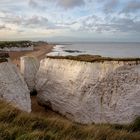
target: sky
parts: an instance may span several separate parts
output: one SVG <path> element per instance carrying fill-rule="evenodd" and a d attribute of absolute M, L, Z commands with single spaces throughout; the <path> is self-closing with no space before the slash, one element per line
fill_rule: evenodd
<path fill-rule="evenodd" d="M 140 42 L 140 0 L 0 0 L 0 40 L 35 40 L 62 41 L 83 41 L 98 42 L 102 41 L 119 42 Z"/>

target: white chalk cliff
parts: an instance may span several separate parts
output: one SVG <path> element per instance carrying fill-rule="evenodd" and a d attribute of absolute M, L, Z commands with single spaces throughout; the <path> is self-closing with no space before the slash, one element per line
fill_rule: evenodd
<path fill-rule="evenodd" d="M 16 107 L 22 110 L 27 112 L 31 112 L 31 103 L 30 94 L 27 86 L 24 80 L 16 66 L 10 62 L 2 62 L 4 63 L 0 63 L 0 99 L 3 100 L 4 100 L 10 103 Z"/>
<path fill-rule="evenodd" d="M 35 88 L 35 77 L 37 72 L 39 68 L 39 60 L 37 60 L 37 58 L 30 56 L 23 56 L 25 57 L 21 57 L 20 60 L 20 70 L 25 80 L 30 91 L 33 91 Z"/>
<path fill-rule="evenodd" d="M 76 61 L 63 59 L 53 59 L 47 58 L 41 61 L 39 70 L 36 77 L 36 88 L 38 92 L 38 101 L 42 104 L 49 106 L 54 110 L 67 117 L 77 122 L 86 124 L 87 123 L 129 123 L 134 120 L 136 116 L 140 116 L 140 62 L 133 62 L 113 61 L 95 62 L 93 63 Z"/>

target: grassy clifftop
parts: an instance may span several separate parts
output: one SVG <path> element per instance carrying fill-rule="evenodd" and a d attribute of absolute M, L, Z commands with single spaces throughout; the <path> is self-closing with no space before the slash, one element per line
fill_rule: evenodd
<path fill-rule="evenodd" d="M 101 124 L 95 125 L 82 125 L 70 122 L 70 121 L 61 118 L 53 117 L 46 116 L 45 118 L 40 116 L 37 116 L 33 114 L 28 114 L 20 111 L 12 107 L 6 103 L 1 101 L 0 102 L 0 140 L 52 140 L 140 140 L 140 118 L 138 118 L 135 122 L 130 125 L 106 125 Z"/>
<path fill-rule="evenodd" d="M 59 59 L 63 59 L 74 60 L 78 61 L 93 62 L 97 62 L 112 61 L 140 61 L 140 57 L 138 58 L 116 58 L 104 57 L 97 55 L 80 55 L 76 56 L 47 56 L 48 58 Z"/>
<path fill-rule="evenodd" d="M 0 41 L 0 49 L 6 48 L 10 48 L 14 47 L 21 48 L 29 47 L 33 44 L 32 43 L 31 41 Z"/>

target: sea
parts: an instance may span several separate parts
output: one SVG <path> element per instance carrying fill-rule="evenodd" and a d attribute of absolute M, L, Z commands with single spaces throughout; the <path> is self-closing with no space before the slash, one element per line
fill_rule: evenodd
<path fill-rule="evenodd" d="M 132 42 L 126 43 L 118 42 L 120 43 L 112 42 L 91 42 L 93 43 L 86 42 L 70 43 L 66 42 L 68 43 L 58 43 L 54 48 L 52 52 L 47 55 L 58 56 L 65 56 L 70 55 L 74 56 L 79 55 L 83 55 L 87 54 L 92 55 L 98 55 L 106 57 L 121 58 L 140 58 L 140 42 L 135 42 L 137 43 Z"/>

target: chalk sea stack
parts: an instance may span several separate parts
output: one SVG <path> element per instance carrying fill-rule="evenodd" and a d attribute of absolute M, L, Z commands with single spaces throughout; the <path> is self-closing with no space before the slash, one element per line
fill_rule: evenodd
<path fill-rule="evenodd" d="M 32 56 L 24 56 L 20 58 L 20 70 L 24 78 L 24 80 L 25 80 L 30 91 L 31 92 L 33 92 L 35 89 L 35 80 L 36 74 L 39 68 L 39 60 L 36 60 L 38 59 Z"/>

